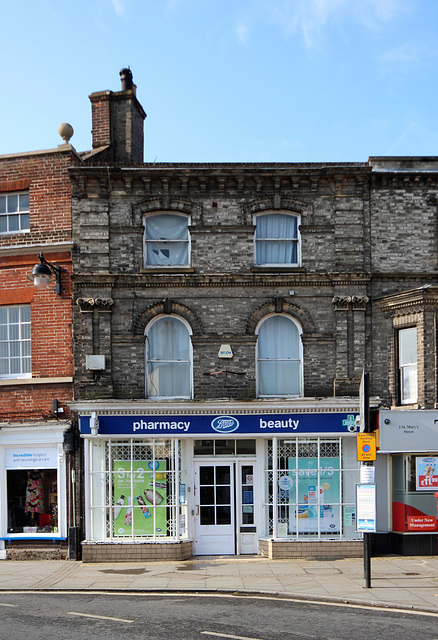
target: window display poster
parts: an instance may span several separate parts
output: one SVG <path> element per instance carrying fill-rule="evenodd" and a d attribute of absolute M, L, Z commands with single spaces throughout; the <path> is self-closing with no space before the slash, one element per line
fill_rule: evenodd
<path fill-rule="evenodd" d="M 120 536 L 143 535 L 166 535 L 167 527 L 166 505 L 167 501 L 167 485 L 166 462 L 162 460 L 158 461 L 132 461 L 132 475 L 131 472 L 131 462 L 127 460 L 117 461 L 113 463 L 114 477 L 113 488 L 114 506 L 113 512 L 114 534 Z"/>
<path fill-rule="evenodd" d="M 438 458 L 428 456 L 426 457 L 416 457 L 416 491 L 429 491 L 438 489 Z"/>
<path fill-rule="evenodd" d="M 338 457 L 332 457 L 320 458 L 318 466 L 318 458 L 298 458 L 298 470 L 296 458 L 288 458 L 289 474 L 292 486 L 289 491 L 290 517 L 290 533 L 295 533 L 298 520 L 298 531 L 309 533 L 325 532 L 338 533 L 340 529 L 340 490 L 339 486 L 340 478 L 340 462 Z M 298 503 L 294 509 L 292 505 L 297 499 Z"/>

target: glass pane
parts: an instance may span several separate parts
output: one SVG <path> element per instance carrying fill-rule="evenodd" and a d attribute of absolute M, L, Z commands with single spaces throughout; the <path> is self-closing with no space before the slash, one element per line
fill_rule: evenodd
<path fill-rule="evenodd" d="M 149 397 L 186 397 L 190 396 L 190 365 L 187 363 L 154 363 L 148 362 L 148 393 Z"/>
<path fill-rule="evenodd" d="M 231 524 L 231 510 L 230 506 L 219 506 L 217 507 L 216 508 L 216 514 L 217 524 L 220 525 L 226 525 Z"/>
<path fill-rule="evenodd" d="M 224 505 L 225 504 L 229 505 L 230 503 L 230 486 L 224 485 L 222 486 L 217 486 L 216 489 L 216 504 Z"/>
<path fill-rule="evenodd" d="M 9 372 L 9 365 L 8 360 L 4 359 L 0 357 L 0 375 L 7 375 Z"/>
<path fill-rule="evenodd" d="M 30 218 L 29 214 L 25 214 L 21 215 L 21 228 L 22 230 L 26 230 L 30 228 Z"/>
<path fill-rule="evenodd" d="M 162 215 L 158 215 L 147 217 L 145 221 L 146 233 L 146 239 L 159 240 L 185 240 L 188 236 L 188 217 L 168 214 Z"/>
<path fill-rule="evenodd" d="M 31 345 L 30 341 L 26 341 L 21 343 L 22 351 L 22 355 L 25 356 L 30 356 L 31 350 Z"/>
<path fill-rule="evenodd" d="M 194 445 L 194 455 L 213 455 L 214 440 L 195 440 Z"/>
<path fill-rule="evenodd" d="M 21 373 L 20 360 L 21 359 L 15 358 L 11 358 L 10 361 L 10 370 L 11 374 L 17 374 Z"/>
<path fill-rule="evenodd" d="M 400 365 L 415 363 L 417 362 L 417 332 L 416 327 L 405 329 L 399 331 L 399 353 Z"/>
<path fill-rule="evenodd" d="M 10 353 L 11 357 L 19 357 L 20 355 L 20 343 L 18 342 L 11 342 L 10 345 Z"/>
<path fill-rule="evenodd" d="M 21 335 L 23 340 L 30 340 L 30 324 L 23 324 L 21 327 Z"/>
<path fill-rule="evenodd" d="M 297 263 L 297 241 L 256 241 L 256 264 L 259 265 L 269 264 L 276 265 L 292 265 Z"/>
<path fill-rule="evenodd" d="M 236 442 L 236 449 L 237 455 L 255 455 L 256 449 L 255 439 L 246 439 L 240 440 L 239 438 Z"/>
<path fill-rule="evenodd" d="M 267 318 L 260 326 L 258 336 L 258 357 L 261 359 L 298 359 L 300 355 L 300 337 L 298 328 L 293 321 L 284 316 L 277 315 Z"/>
<path fill-rule="evenodd" d="M 404 366 L 401 371 L 401 400 L 405 403 L 409 402 L 413 403 L 417 401 L 417 365 L 412 365 L 410 366 Z"/>
<path fill-rule="evenodd" d="M 11 215 L 13 216 L 9 216 L 9 231 L 15 231 L 19 230 L 19 216 L 17 215 Z"/>
<path fill-rule="evenodd" d="M 215 454 L 218 455 L 235 455 L 235 440 L 227 439 L 223 440 L 215 440 Z"/>
<path fill-rule="evenodd" d="M 214 487 L 212 486 L 201 486 L 200 489 L 200 504 L 203 505 L 211 505 L 215 504 L 214 495 Z"/>
<path fill-rule="evenodd" d="M 213 506 L 201 506 L 200 509 L 200 524 L 203 525 L 214 525 L 215 523 L 215 507 Z"/>
<path fill-rule="evenodd" d="M 219 485 L 225 485 L 230 484 L 230 466 L 219 466 L 217 467 L 216 468 L 216 484 Z"/>
<path fill-rule="evenodd" d="M 267 215 L 262 215 L 257 217 L 256 222 L 256 237 L 267 239 L 269 238 L 292 239 L 297 239 L 297 218 L 294 216 L 283 214 L 269 214 Z"/>
<path fill-rule="evenodd" d="M 9 195 L 8 198 L 8 202 L 7 206 L 8 210 L 9 213 L 18 211 L 18 195 Z"/>
<path fill-rule="evenodd" d="M 148 242 L 147 247 L 147 255 L 146 260 L 148 265 L 153 266 L 184 266 L 188 264 L 188 246 L 186 242 L 183 243 L 179 242 L 172 243 L 160 242 Z"/>
<path fill-rule="evenodd" d="M 300 363 L 292 361 L 261 361 L 259 364 L 258 377 L 259 375 L 259 395 L 300 395 Z"/>
<path fill-rule="evenodd" d="M 190 358 L 190 341 L 188 329 L 183 323 L 175 318 L 168 317 L 160 319 L 152 325 L 148 333 L 148 355 L 150 360 L 155 360 L 188 361 Z"/>
<path fill-rule="evenodd" d="M 0 216 L 0 232 L 6 232 L 7 230 L 7 217 L 5 216 Z"/>
<path fill-rule="evenodd" d="M 24 306 L 20 307 L 21 311 L 21 321 L 24 322 L 30 322 L 31 318 L 30 306 Z"/>
<path fill-rule="evenodd" d="M 0 342 L 0 357 L 7 357 L 8 355 L 8 344 L 4 342 Z"/>
<path fill-rule="evenodd" d="M 22 361 L 22 373 L 30 373 L 31 371 L 31 358 L 29 357 L 25 357 Z"/>
<path fill-rule="evenodd" d="M 22 211 L 28 211 L 29 209 L 29 195 L 28 193 L 24 193 L 19 195 L 19 210 Z"/>
<path fill-rule="evenodd" d="M 6 213 L 6 196 L 0 196 L 0 214 L 2 214 Z"/>
<path fill-rule="evenodd" d="M 19 322 L 20 312 L 20 307 L 10 307 L 9 310 L 9 322 L 12 323 L 17 323 Z"/>
<path fill-rule="evenodd" d="M 205 466 L 201 467 L 200 468 L 199 476 L 200 478 L 200 484 L 203 485 L 213 485 L 214 483 L 214 467 L 212 466 Z"/>

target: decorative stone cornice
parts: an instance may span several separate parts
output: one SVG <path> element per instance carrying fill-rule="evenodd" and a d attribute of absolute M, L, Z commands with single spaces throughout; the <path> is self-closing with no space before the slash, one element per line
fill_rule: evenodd
<path fill-rule="evenodd" d="M 364 311 L 369 300 L 368 296 L 360 296 L 354 295 L 352 296 L 335 296 L 332 298 L 332 302 L 334 305 L 335 311 L 345 311 L 349 309 L 358 310 Z"/>
<path fill-rule="evenodd" d="M 405 291 L 400 293 L 392 294 L 375 301 L 376 306 L 381 308 L 386 317 L 398 317 L 438 310 L 438 286 L 434 285 L 426 285 L 422 287 Z"/>
<path fill-rule="evenodd" d="M 90 312 L 95 310 L 104 311 L 111 311 L 111 307 L 112 307 L 115 301 L 111 298 L 88 297 L 86 298 L 77 298 L 76 304 L 81 312 Z"/>

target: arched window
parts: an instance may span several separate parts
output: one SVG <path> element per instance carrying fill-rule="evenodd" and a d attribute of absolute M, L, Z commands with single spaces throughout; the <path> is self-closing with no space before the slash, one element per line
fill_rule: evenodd
<path fill-rule="evenodd" d="M 190 265 L 190 242 L 188 226 L 189 224 L 189 218 L 184 215 L 169 213 L 160 213 L 144 217 L 144 267 L 186 267 Z"/>
<path fill-rule="evenodd" d="M 146 331 L 146 397 L 153 398 L 171 397 L 176 398 L 192 398 L 192 348 L 190 336 L 191 332 L 185 322 L 174 316 L 162 316 L 151 322 Z"/>
<path fill-rule="evenodd" d="M 283 396 L 302 396 L 302 365 L 301 330 L 295 321 L 289 317 L 279 314 L 267 317 L 258 327 L 257 354 L 257 380 L 258 388 L 257 393 L 258 397 Z"/>
<path fill-rule="evenodd" d="M 299 220 L 297 216 L 283 213 L 269 213 L 256 216 L 255 221 L 256 226 L 255 237 L 255 266 L 299 266 L 300 258 L 299 237 L 298 232 Z"/>

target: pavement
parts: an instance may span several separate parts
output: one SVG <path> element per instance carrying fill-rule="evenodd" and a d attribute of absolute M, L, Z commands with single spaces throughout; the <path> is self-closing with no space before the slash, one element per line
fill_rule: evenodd
<path fill-rule="evenodd" d="M 438 614 L 438 556 L 398 556 L 371 558 L 370 588 L 366 586 L 363 559 L 323 560 L 273 560 L 257 556 L 204 556 L 178 562 L 171 562 L 92 564 L 79 561 L 45 560 L 23 561 L 8 560 L 0 561 L 0 593 L 19 591 L 121 592 L 134 593 L 166 593 L 256 595 L 387 608 Z"/>

